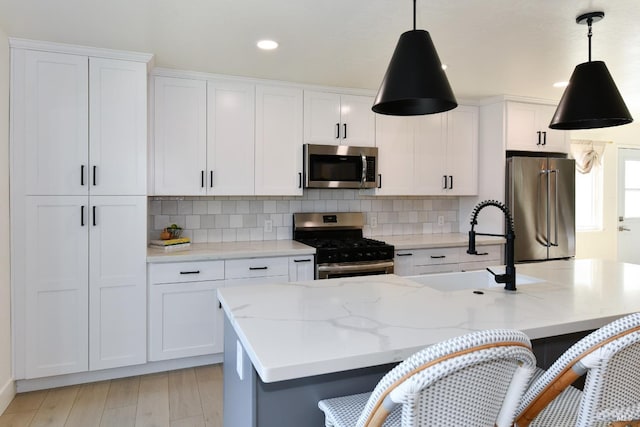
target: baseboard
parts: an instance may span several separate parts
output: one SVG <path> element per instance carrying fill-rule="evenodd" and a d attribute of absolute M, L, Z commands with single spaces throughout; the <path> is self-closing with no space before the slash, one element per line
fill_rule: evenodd
<path fill-rule="evenodd" d="M 16 392 L 15 381 L 11 377 L 0 389 L 0 416 L 4 412 L 11 402 L 15 396 Z"/>
<path fill-rule="evenodd" d="M 39 378 L 31 379 L 24 379 L 15 381 L 15 390 L 19 393 L 31 391 L 106 380 L 167 371 L 219 363 L 223 362 L 223 354 L 210 355 L 193 357 L 145 363 L 145 364 L 102 370 Z"/>

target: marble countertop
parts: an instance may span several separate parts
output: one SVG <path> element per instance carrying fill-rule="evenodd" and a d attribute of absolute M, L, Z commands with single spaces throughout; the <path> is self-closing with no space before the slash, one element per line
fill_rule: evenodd
<path fill-rule="evenodd" d="M 280 284 L 222 288 L 218 290 L 219 299 L 256 370 L 264 382 L 273 382 L 401 361 L 425 346 L 476 330 L 495 328 L 512 328 L 522 330 L 532 339 L 547 337 L 597 328 L 620 316 L 640 310 L 640 266 L 600 260 L 569 260 L 517 265 L 517 272 L 540 279 L 539 283 L 518 286 L 516 293 L 497 288 L 484 289 L 482 294 L 475 294 L 471 289 L 443 292 L 396 275 L 370 276 Z"/>
<path fill-rule="evenodd" d="M 194 261 L 262 257 L 290 256 L 314 254 L 316 249 L 292 240 L 275 240 L 273 241 L 227 242 L 219 243 L 192 243 L 190 247 L 185 249 L 165 252 L 164 249 L 152 248 L 147 248 L 147 262 L 152 263 Z M 447 233 L 441 234 L 404 235 L 400 236 L 372 236 L 373 239 L 382 240 L 394 246 L 396 250 L 416 249 L 450 247 L 462 247 L 468 245 L 468 235 L 463 233 Z M 495 244 L 501 244 L 505 243 L 505 238 L 486 236 L 476 236 L 476 246 Z"/>
<path fill-rule="evenodd" d="M 374 239 L 383 240 L 387 243 L 393 245 L 396 250 L 419 249 L 450 247 L 466 247 L 468 244 L 468 234 L 464 233 L 445 233 L 443 234 L 429 234 L 407 235 L 373 237 Z M 501 237 L 487 236 L 476 236 L 476 246 L 499 244 L 504 244 L 507 240 Z"/>
<path fill-rule="evenodd" d="M 195 261 L 264 257 L 291 256 L 315 254 L 315 248 L 303 244 L 292 240 L 274 240 L 270 241 L 235 242 L 215 243 L 192 243 L 187 249 L 165 252 L 165 249 L 147 248 L 147 263 L 153 263 Z"/>

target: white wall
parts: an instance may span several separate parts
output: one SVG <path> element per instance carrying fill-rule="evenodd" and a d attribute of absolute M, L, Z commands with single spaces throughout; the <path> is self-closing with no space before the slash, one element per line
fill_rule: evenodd
<path fill-rule="evenodd" d="M 0 28 L 0 236 L 3 236 L 0 240 L 0 413 L 2 413 L 13 398 L 15 391 L 12 373 L 11 352 L 10 291 L 10 255 L 8 235 L 10 231 L 9 216 L 9 80 L 10 60 L 7 35 Z"/>
<path fill-rule="evenodd" d="M 631 112 L 636 121 L 632 124 L 616 127 L 579 131 L 573 131 L 570 138 L 610 141 L 614 144 L 607 144 L 604 155 L 603 168 L 604 175 L 603 192 L 604 199 L 603 230 L 596 232 L 581 232 L 576 235 L 576 258 L 592 258 L 617 259 L 617 228 L 618 224 L 617 199 L 618 147 L 629 147 L 640 148 L 640 111 Z"/>

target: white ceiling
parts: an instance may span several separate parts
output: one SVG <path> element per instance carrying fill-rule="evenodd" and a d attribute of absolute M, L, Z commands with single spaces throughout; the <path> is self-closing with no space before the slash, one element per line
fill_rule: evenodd
<path fill-rule="evenodd" d="M 16 37 L 152 53 L 156 55 L 156 65 L 171 68 L 335 86 L 377 89 L 400 34 L 412 27 L 412 2 L 407 0 L 149 0 L 0 0 L 0 27 L 11 37 Z M 563 90 L 551 87 L 554 82 L 568 79 L 576 64 L 587 61 L 587 27 L 575 24 L 575 16 L 585 12 L 603 9 L 606 18 L 593 26 L 593 59 L 605 61 L 630 109 L 640 112 L 640 0 L 417 0 L 417 27 L 429 31 L 443 62 L 449 65 L 447 73 L 457 98 L 474 99 L 501 94 L 559 99 Z M 281 44 L 278 50 L 269 52 L 259 51 L 254 43 L 261 38 L 273 38 Z"/>

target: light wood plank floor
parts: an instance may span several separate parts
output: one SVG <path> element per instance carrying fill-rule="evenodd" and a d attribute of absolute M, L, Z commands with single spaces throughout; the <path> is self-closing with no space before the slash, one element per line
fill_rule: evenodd
<path fill-rule="evenodd" d="M 222 427 L 222 365 L 210 365 L 200 367 L 155 374 L 18 394 L 0 418 L 0 427 Z"/>

